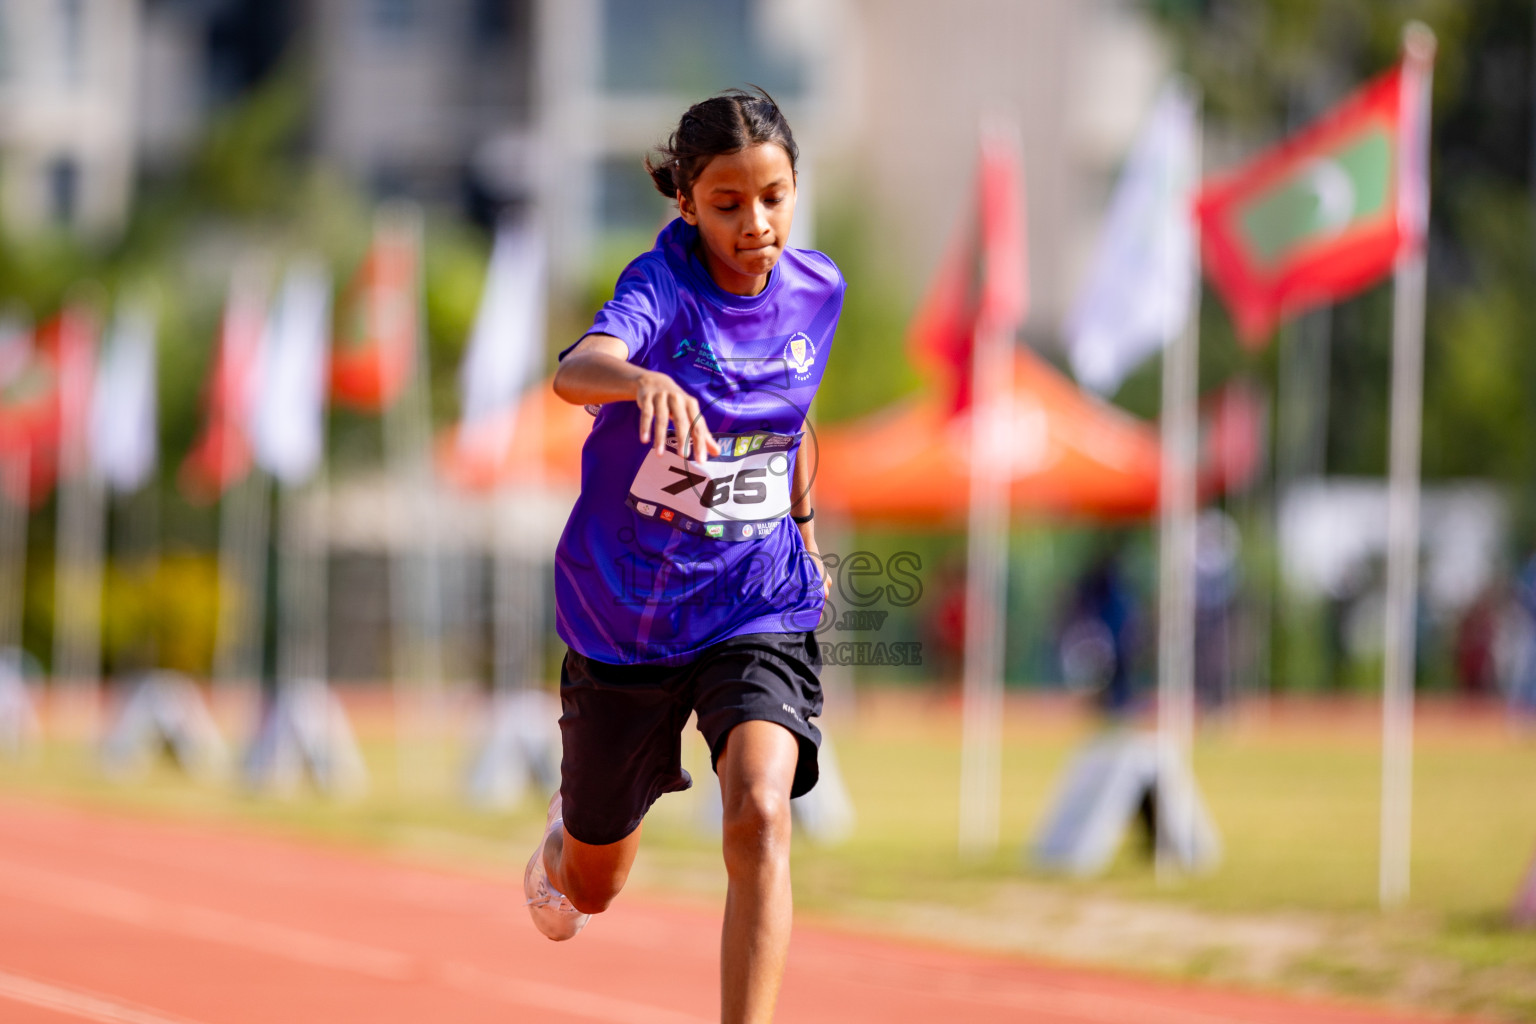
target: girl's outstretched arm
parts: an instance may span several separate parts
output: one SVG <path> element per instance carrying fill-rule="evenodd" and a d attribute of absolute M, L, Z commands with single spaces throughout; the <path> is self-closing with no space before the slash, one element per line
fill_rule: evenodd
<path fill-rule="evenodd" d="M 592 334 L 587 336 L 562 360 L 553 382 L 555 394 L 569 403 L 583 405 L 633 400 L 639 407 L 639 441 L 652 445 L 658 455 L 663 451 L 669 422 L 684 442 L 682 454 L 687 458 L 691 451 L 720 454 L 720 447 L 706 425 L 697 400 L 666 374 L 641 368 L 627 361 L 628 349 L 622 340 L 608 335 Z"/>

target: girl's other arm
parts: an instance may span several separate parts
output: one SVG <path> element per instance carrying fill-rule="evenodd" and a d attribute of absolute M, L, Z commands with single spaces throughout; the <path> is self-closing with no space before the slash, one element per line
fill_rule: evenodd
<path fill-rule="evenodd" d="M 697 401 L 666 374 L 643 369 L 627 361 L 628 349 L 624 342 L 610 335 L 589 334 L 561 361 L 552 383 L 557 397 L 574 405 L 603 404 L 620 401 L 635 401 L 640 410 L 639 441 L 652 445 L 657 455 L 663 451 L 669 421 L 684 440 L 684 457 L 691 451 L 719 454 L 720 448 L 705 424 Z"/>
<path fill-rule="evenodd" d="M 790 513 L 794 516 L 805 516 L 812 513 L 810 490 L 812 480 L 810 460 L 806 458 L 806 446 L 803 440 L 795 462 L 794 477 Z M 824 596 L 830 596 L 830 580 L 819 551 L 815 536 L 814 520 L 796 524 L 802 538 L 805 549 L 814 559 L 822 576 Z"/>

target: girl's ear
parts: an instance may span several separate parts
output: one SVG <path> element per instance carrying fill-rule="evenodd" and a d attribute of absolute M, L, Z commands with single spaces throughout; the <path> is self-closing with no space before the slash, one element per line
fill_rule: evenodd
<path fill-rule="evenodd" d="M 677 197 L 679 213 L 686 223 L 696 226 L 698 222 L 696 213 L 690 200 L 682 191 L 679 191 Z"/>

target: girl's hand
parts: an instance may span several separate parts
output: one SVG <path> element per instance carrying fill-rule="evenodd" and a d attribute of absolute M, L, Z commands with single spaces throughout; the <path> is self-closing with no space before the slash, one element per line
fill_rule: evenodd
<path fill-rule="evenodd" d="M 688 459 L 691 452 L 718 455 L 721 449 L 706 425 L 697 400 L 666 374 L 654 371 L 642 371 L 635 381 L 635 401 L 640 410 L 639 439 L 642 443 L 650 443 L 658 456 L 664 451 L 669 420 L 680 441 L 679 454 Z"/>

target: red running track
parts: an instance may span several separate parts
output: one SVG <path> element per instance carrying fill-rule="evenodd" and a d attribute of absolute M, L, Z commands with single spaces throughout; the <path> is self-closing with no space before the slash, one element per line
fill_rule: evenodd
<path fill-rule="evenodd" d="M 707 1024 L 716 1014 L 718 914 L 626 896 L 572 942 L 555 945 L 536 934 L 520 904 L 520 877 L 498 882 L 401 865 L 380 857 L 201 828 L 129 819 L 0 800 L 0 1023 L 39 1024 L 86 1021 L 132 1024 L 475 1022 Z M 1404 1024 L 1432 1019 L 1160 983 L 997 956 L 975 955 L 859 936 L 801 924 L 796 927 L 778 1019 L 783 1022 L 902 1022 L 1088 1024 Z"/>

